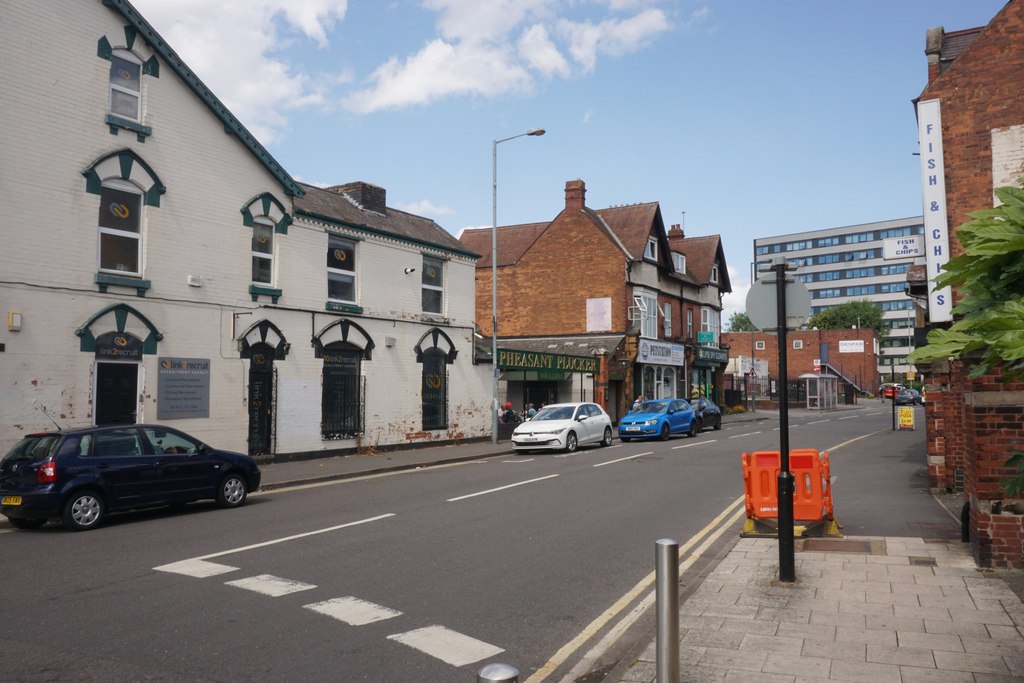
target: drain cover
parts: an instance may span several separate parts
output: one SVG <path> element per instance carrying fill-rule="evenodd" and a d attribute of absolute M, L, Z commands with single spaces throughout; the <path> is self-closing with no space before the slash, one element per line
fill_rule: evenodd
<path fill-rule="evenodd" d="M 846 539 L 835 540 L 831 539 L 806 539 L 803 543 L 803 551 L 839 552 L 860 553 L 871 554 L 871 545 L 869 541 L 854 540 Z"/>
<path fill-rule="evenodd" d="M 935 558 L 931 557 L 918 557 L 912 556 L 908 558 L 909 564 L 913 566 L 928 566 L 933 567 L 937 566 Z"/>

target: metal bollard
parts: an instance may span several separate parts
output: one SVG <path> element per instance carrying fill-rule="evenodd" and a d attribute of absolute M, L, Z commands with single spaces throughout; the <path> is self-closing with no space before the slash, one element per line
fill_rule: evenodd
<path fill-rule="evenodd" d="M 678 543 L 670 539 L 661 539 L 656 542 L 656 589 L 657 635 L 656 657 L 657 663 L 657 683 L 679 683 L 679 572 Z"/>
<path fill-rule="evenodd" d="M 519 672 L 515 667 L 501 663 L 493 663 L 485 666 L 477 673 L 477 683 L 518 683 Z"/>

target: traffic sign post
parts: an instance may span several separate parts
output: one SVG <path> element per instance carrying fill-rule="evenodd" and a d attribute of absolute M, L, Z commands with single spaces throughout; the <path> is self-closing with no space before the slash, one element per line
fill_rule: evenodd
<path fill-rule="evenodd" d="M 747 313 L 752 322 L 762 329 L 772 327 L 772 312 L 778 335 L 779 363 L 780 467 L 777 480 L 778 508 L 779 578 L 780 582 L 795 582 L 795 551 L 793 498 L 795 486 L 789 463 L 788 374 L 787 332 L 789 326 L 796 328 L 804 324 L 810 312 L 811 304 L 809 291 L 803 283 L 795 280 L 787 281 L 786 273 L 796 269 L 786 263 L 785 257 L 776 256 L 773 260 L 770 271 L 775 273 L 775 280 L 763 279 L 753 283 L 747 297 Z M 774 303 L 769 295 L 768 284 L 774 284 Z"/>

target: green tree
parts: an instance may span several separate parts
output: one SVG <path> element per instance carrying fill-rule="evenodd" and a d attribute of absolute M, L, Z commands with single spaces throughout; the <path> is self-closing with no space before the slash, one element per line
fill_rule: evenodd
<path fill-rule="evenodd" d="M 841 304 L 822 311 L 814 315 L 808 320 L 807 327 L 822 329 L 839 329 L 856 327 L 873 329 L 880 339 L 885 339 L 888 334 L 888 328 L 883 323 L 881 309 L 875 303 L 865 300 L 857 300 Z"/>
<path fill-rule="evenodd" d="M 733 332 L 738 332 L 757 331 L 757 327 L 751 322 L 748 316 L 745 312 L 735 312 L 730 317 L 728 323 L 728 331 Z"/>
<path fill-rule="evenodd" d="M 936 280 L 938 287 L 957 286 L 960 298 L 953 310 L 958 319 L 947 329 L 936 329 L 929 332 L 926 345 L 915 350 L 907 359 L 914 363 L 926 363 L 951 358 L 972 360 L 969 376 L 974 378 L 998 368 L 1006 381 L 1024 381 L 1024 189 L 1017 187 L 1000 187 L 994 192 L 1002 204 L 994 209 L 978 211 L 969 215 L 974 219 L 958 227 L 957 237 L 963 248 L 963 255 L 950 259 Z M 1001 483 L 1009 495 L 1019 496 L 1024 492 L 1024 451 L 1013 451 L 1006 464 L 1015 474 Z"/>

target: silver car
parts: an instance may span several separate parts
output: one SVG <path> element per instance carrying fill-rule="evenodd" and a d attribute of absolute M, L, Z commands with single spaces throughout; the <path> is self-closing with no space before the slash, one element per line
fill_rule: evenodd
<path fill-rule="evenodd" d="M 515 427 L 512 436 L 512 444 L 516 451 L 556 449 L 574 453 L 578 446 L 593 443 L 597 443 L 604 447 L 610 446 L 612 441 L 612 424 L 609 416 L 602 407 L 594 403 L 577 402 L 554 404 L 543 407 L 533 418 Z"/>

